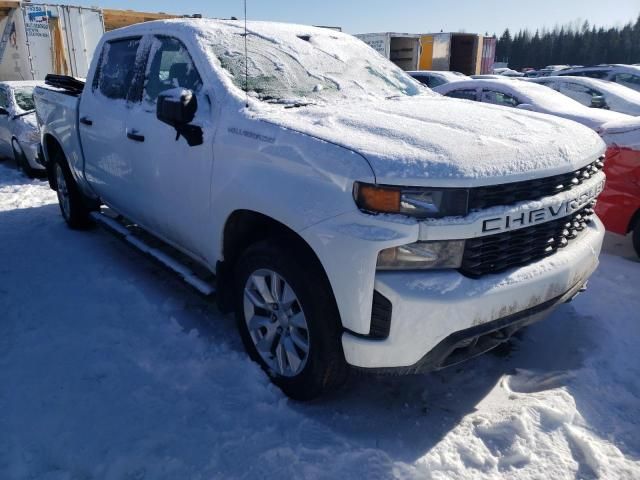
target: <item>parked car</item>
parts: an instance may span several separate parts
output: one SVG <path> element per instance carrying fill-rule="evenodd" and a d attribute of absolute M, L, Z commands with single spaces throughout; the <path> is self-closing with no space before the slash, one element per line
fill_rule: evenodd
<path fill-rule="evenodd" d="M 568 118 L 591 128 L 599 133 L 608 146 L 605 163 L 608 179 L 606 187 L 597 205 L 597 212 L 601 216 L 606 227 L 613 232 L 624 234 L 634 231 L 634 244 L 638 252 L 640 233 L 640 170 L 640 119 L 612 111 L 589 108 L 549 88 L 529 81 L 517 82 L 505 80 L 475 80 L 437 88 L 434 90 L 446 96 L 461 98 L 528 110 Z"/>
<path fill-rule="evenodd" d="M 606 188 L 600 197 L 596 206 L 596 210 L 608 230 L 623 235 L 632 233 L 633 243 L 636 252 L 640 257 L 640 119 L 635 119 L 632 124 L 636 127 L 630 129 L 628 120 L 622 123 L 614 122 L 606 125 L 605 129 L 601 132 L 603 138 L 608 144 L 605 167 L 607 178 Z"/>
<path fill-rule="evenodd" d="M 582 76 L 615 82 L 632 89 L 640 91 L 640 66 L 630 65 L 615 64 L 613 65 L 602 65 L 587 67 L 569 68 L 557 73 L 557 75 L 564 76 Z"/>
<path fill-rule="evenodd" d="M 608 109 L 633 116 L 640 116 L 640 92 L 613 82 L 586 77 L 560 76 L 552 76 L 550 77 L 533 79 L 529 81 L 547 86 L 577 101 L 587 107 Z"/>
<path fill-rule="evenodd" d="M 170 245 L 216 276 L 216 298 L 222 311 L 235 310 L 240 333 L 248 353 L 290 397 L 311 399 L 344 382 L 349 366 L 365 371 L 405 373 L 428 371 L 453 365 L 493 348 L 523 326 L 539 319 L 581 290 L 597 265 L 604 229 L 592 208 L 604 184 L 601 160 L 606 146 L 595 133 L 571 121 L 514 110 L 508 115 L 496 107 L 454 101 L 433 93 L 355 37 L 328 29 L 263 22 L 244 22 L 183 19 L 140 24 L 108 32 L 102 39 L 81 93 L 45 87 L 36 88 L 36 102 L 49 181 L 57 193 L 62 215 L 71 228 L 83 228 L 95 217 L 131 240 L 132 233 L 98 207 L 102 204 Z M 190 273 L 176 267 L 190 284 L 199 285 Z"/>
<path fill-rule="evenodd" d="M 433 88 L 443 84 L 471 78 L 459 72 L 443 71 L 437 71 L 421 70 L 419 71 L 408 71 L 407 73 L 420 82 L 430 88 Z"/>
<path fill-rule="evenodd" d="M 476 79 L 443 85 L 433 90 L 448 97 L 459 98 L 553 115 L 573 120 L 597 131 L 607 122 L 631 120 L 632 117 L 616 112 L 605 110 L 588 108 L 568 97 L 547 87 L 528 81 L 514 81 L 510 79 Z"/>
<path fill-rule="evenodd" d="M 33 92 L 34 88 L 43 82 L 31 81 L 9 81 L 0 83 L 0 156 L 14 159 L 17 165 L 27 176 L 32 177 L 44 172 L 44 167 L 38 162 L 40 141 L 40 134 L 38 129 L 34 107 Z"/>

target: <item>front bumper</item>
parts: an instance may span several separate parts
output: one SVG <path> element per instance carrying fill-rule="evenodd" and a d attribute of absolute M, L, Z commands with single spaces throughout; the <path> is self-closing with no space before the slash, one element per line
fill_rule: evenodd
<path fill-rule="evenodd" d="M 23 150 L 29 164 L 32 169 L 45 171 L 45 167 L 41 158 L 41 153 L 40 142 L 36 143 L 21 143 L 20 146 Z"/>
<path fill-rule="evenodd" d="M 345 331 L 342 340 L 347 363 L 364 369 L 387 370 L 392 369 L 401 373 L 432 370 L 445 367 L 481 353 L 508 339 L 512 333 L 523 326 L 543 318 L 557 305 L 571 298 L 585 283 L 596 268 L 605 230 L 599 219 L 594 218 L 592 224 L 566 248 L 540 261 L 499 274 L 493 274 L 477 279 L 468 278 L 455 271 L 409 272 L 377 272 L 375 279 L 375 289 L 392 303 L 392 311 L 389 335 L 385 340 L 375 340 Z"/>

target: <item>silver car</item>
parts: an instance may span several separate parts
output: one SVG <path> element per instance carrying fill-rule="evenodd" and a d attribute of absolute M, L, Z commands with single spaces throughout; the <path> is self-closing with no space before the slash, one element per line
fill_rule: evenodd
<path fill-rule="evenodd" d="M 44 168 L 38 161 L 40 149 L 40 137 L 34 108 L 33 91 L 34 87 L 44 83 L 36 81 L 8 81 L 0 83 L 0 158 L 13 158 L 20 169 L 29 177 L 34 177 L 44 173 Z"/>

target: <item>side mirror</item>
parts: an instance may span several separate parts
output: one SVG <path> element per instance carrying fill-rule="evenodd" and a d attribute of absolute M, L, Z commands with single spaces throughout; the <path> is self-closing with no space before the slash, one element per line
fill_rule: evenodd
<path fill-rule="evenodd" d="M 521 103 L 516 106 L 516 108 L 529 111 L 535 111 L 534 105 L 526 103 Z"/>
<path fill-rule="evenodd" d="M 9 113 L 8 110 L 6 108 L 2 107 L 0 107 L 0 115 L 7 115 L 8 117 Z"/>
<path fill-rule="evenodd" d="M 160 93 L 157 100 L 156 116 L 158 120 L 171 126 L 176 129 L 176 141 L 182 136 L 184 136 L 189 146 L 195 146 L 203 144 L 203 133 L 201 127 L 189 124 L 193 121 L 198 107 L 197 98 L 192 91 L 180 88 L 175 88 Z"/>
<path fill-rule="evenodd" d="M 607 109 L 607 104 L 605 99 L 604 96 L 599 95 L 597 96 L 592 96 L 591 101 L 590 107 L 593 108 L 599 108 L 603 109 L 603 108 Z"/>

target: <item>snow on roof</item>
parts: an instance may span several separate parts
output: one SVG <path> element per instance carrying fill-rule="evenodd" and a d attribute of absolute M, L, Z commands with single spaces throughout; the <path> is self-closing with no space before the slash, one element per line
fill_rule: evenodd
<path fill-rule="evenodd" d="M 0 85 L 4 85 L 8 86 L 12 88 L 27 87 L 34 87 L 44 85 L 44 81 L 32 80 L 27 80 L 23 81 L 4 81 L 0 82 Z"/>
<path fill-rule="evenodd" d="M 568 75 L 564 76 L 557 76 L 541 77 L 540 82 L 541 84 L 544 80 L 567 81 L 587 86 L 591 88 L 599 90 L 606 94 L 611 95 L 629 102 L 640 104 L 640 92 L 615 82 L 599 79 L 583 76 L 573 76 Z M 532 81 L 538 80 L 539 79 L 533 79 Z"/>

